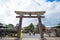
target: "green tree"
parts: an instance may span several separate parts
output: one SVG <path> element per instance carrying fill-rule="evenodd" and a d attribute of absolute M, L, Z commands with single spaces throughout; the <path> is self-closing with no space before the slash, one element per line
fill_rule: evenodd
<path fill-rule="evenodd" d="M 33 32 L 34 28 L 34 25 L 31 23 L 29 26 L 29 31 Z"/>
<path fill-rule="evenodd" d="M 29 29 L 28 25 L 26 28 L 25 26 L 25 30 L 29 30 Z"/>
<path fill-rule="evenodd" d="M 36 29 L 39 34 L 39 25 L 37 23 L 36 28 Z M 42 24 L 42 29 L 44 32 L 46 28 L 44 24 Z"/>
<path fill-rule="evenodd" d="M 42 26 L 43 31 L 47 30 L 46 29 L 46 27 L 43 23 Z"/>
<path fill-rule="evenodd" d="M 28 26 L 24 27 L 24 30 L 23 31 L 27 33 L 29 32 L 29 27 Z"/>
<path fill-rule="evenodd" d="M 34 25 L 32 23 L 28 26 L 24 27 L 24 31 L 26 32 L 30 32 L 28 31 L 33 32 L 34 28 Z"/>
<path fill-rule="evenodd" d="M 0 28 L 3 28 L 4 27 L 2 23 L 0 23 Z"/>
<path fill-rule="evenodd" d="M 9 27 L 7 28 L 14 28 L 14 26 L 15 25 L 11 24 L 6 25 Z"/>
<path fill-rule="evenodd" d="M 19 24 L 16 24 L 15 27 L 17 30 L 19 26 Z"/>
<path fill-rule="evenodd" d="M 1 22 L 0 25 L 3 25 Z"/>

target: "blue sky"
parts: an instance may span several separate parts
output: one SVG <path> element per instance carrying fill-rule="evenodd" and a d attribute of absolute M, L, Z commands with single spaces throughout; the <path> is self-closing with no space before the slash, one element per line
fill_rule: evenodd
<path fill-rule="evenodd" d="M 48 2 L 52 2 L 56 1 L 59 2 L 60 0 L 45 0 Z"/>
<path fill-rule="evenodd" d="M 9 24 L 10 23 L 16 25 L 19 21 L 19 19 L 15 17 L 18 15 L 14 12 L 17 11 L 46 11 L 45 15 L 44 13 L 45 18 L 42 18 L 42 23 L 46 25 L 47 26 L 54 26 L 58 24 L 59 22 L 60 24 L 60 0 L 0 0 L 0 22 L 5 24 Z M 22 27 L 23 25 L 23 27 L 28 25 L 32 22 L 35 26 L 38 22 L 37 17 L 36 19 L 32 18 L 34 19 L 30 18 L 32 19 L 27 18 L 25 19 L 24 17 L 23 22 Z M 27 19 L 28 19 L 28 20 L 27 21 Z"/>

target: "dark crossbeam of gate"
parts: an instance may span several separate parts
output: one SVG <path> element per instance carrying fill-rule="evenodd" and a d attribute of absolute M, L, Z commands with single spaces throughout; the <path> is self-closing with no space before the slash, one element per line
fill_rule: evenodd
<path fill-rule="evenodd" d="M 28 11 L 27 15 L 29 13 L 29 15 L 29 16 L 24 16 L 23 17 L 22 12 L 20 16 L 16 16 L 16 18 L 20 18 L 19 21 L 18 33 L 18 40 L 22 39 L 21 38 L 20 35 L 21 29 L 22 25 L 21 27 L 22 23 L 22 18 L 38 18 L 39 26 L 39 30 L 41 38 L 44 38 L 43 33 L 42 27 L 41 18 L 44 18 L 44 16 L 39 15 L 35 16 L 31 16 L 33 14 L 30 13 Z M 20 12 L 15 12 L 18 13 Z M 43 13 L 45 13 L 44 11 Z M 24 12 L 23 11 L 23 13 L 24 13 Z M 40 13 L 41 13 L 41 12 L 40 11 Z"/>
<path fill-rule="evenodd" d="M 40 18 L 38 17 L 42 18 L 45 18 L 45 16 L 22 16 L 22 18 Z M 16 18 L 21 18 L 21 16 L 16 16 Z"/>

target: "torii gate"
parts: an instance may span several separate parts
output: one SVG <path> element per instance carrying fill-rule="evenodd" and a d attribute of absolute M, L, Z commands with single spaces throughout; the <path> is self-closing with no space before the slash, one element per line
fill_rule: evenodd
<path fill-rule="evenodd" d="M 19 18 L 19 22 L 18 33 L 18 40 L 20 40 L 20 33 L 22 25 L 22 18 L 38 18 L 39 26 L 39 30 L 41 38 L 44 38 L 43 33 L 42 27 L 41 18 L 43 18 L 45 17 L 40 15 L 42 15 L 46 12 L 44 11 L 33 12 L 21 11 L 15 11 L 15 13 L 16 13 L 20 16 L 16 16 L 16 18 Z M 25 15 L 30 15 L 28 16 L 23 16 Z M 36 16 L 31 16 L 33 15 L 38 15 Z"/>

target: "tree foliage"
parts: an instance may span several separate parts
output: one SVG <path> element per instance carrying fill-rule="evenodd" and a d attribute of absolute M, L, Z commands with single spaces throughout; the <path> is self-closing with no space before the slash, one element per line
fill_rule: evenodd
<path fill-rule="evenodd" d="M 45 30 L 46 28 L 44 24 L 42 24 L 42 29 Z M 38 24 L 36 28 L 38 28 L 39 30 L 39 28 Z"/>
<path fill-rule="evenodd" d="M 31 23 L 29 26 L 29 31 L 33 32 L 34 28 L 34 25 Z"/>
<path fill-rule="evenodd" d="M 0 28 L 3 28 L 4 27 L 2 23 L 0 23 Z"/>
<path fill-rule="evenodd" d="M 0 25 L 3 25 L 3 23 L 0 23 Z"/>
<path fill-rule="evenodd" d="M 24 31 L 26 32 L 30 32 L 28 31 L 33 32 L 34 28 L 34 26 L 31 22 L 31 24 L 25 27 L 24 26 Z"/>
<path fill-rule="evenodd" d="M 42 26 L 43 32 L 46 28 L 46 27 L 43 23 Z"/>
<path fill-rule="evenodd" d="M 14 25 L 13 24 L 9 24 L 5 26 L 8 28 L 14 28 Z"/>
<path fill-rule="evenodd" d="M 39 25 L 37 23 L 36 28 L 37 33 L 39 33 Z M 45 31 L 46 27 L 43 23 L 42 26 L 42 30 Z"/>
<path fill-rule="evenodd" d="M 23 31 L 26 33 L 30 32 L 29 31 L 29 27 L 27 26 L 23 28 L 25 29 Z"/>

